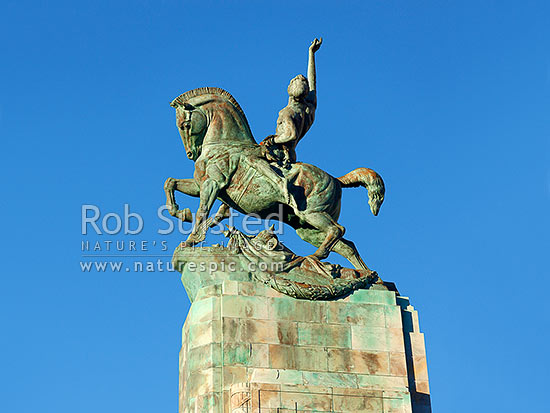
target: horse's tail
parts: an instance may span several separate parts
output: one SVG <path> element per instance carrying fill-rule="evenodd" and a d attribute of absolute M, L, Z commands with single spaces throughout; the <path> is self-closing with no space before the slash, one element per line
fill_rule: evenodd
<path fill-rule="evenodd" d="M 368 203 L 372 212 L 375 216 L 378 215 L 380 207 L 384 200 L 385 190 L 384 182 L 378 173 L 368 168 L 358 168 L 341 177 L 337 178 L 343 188 L 363 186 L 367 189 L 369 199 Z"/>

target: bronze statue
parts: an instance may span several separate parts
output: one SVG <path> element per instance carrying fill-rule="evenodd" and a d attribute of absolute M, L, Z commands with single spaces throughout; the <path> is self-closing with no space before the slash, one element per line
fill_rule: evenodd
<path fill-rule="evenodd" d="M 289 105 L 280 112 L 276 134 L 259 145 L 255 141 L 243 111 L 235 99 L 226 91 L 218 88 L 206 87 L 191 90 L 174 99 L 170 105 L 176 109 L 176 121 L 188 158 L 195 162 L 194 178 L 184 179 L 167 178 L 164 187 L 170 214 L 187 222 L 192 222 L 192 215 L 189 209 L 180 210 L 175 200 L 175 190 L 201 199 L 193 229 L 183 246 L 192 246 L 204 240 L 207 229 L 217 224 L 228 215 L 229 207 L 245 214 L 256 214 L 263 219 L 283 208 L 282 221 L 293 227 L 301 238 L 317 247 L 317 251 L 313 254 L 316 259 L 324 259 L 333 251 L 343 256 L 351 262 L 355 268 L 370 271 L 361 258 L 353 242 L 343 238 L 345 230 L 337 221 L 340 213 L 342 188 L 364 186 L 368 191 L 370 209 L 376 216 L 384 198 L 385 188 L 381 177 L 369 168 L 358 168 L 339 178 L 335 178 L 313 165 L 296 162 L 295 147 L 313 123 L 316 102 L 314 53 L 320 48 L 321 40 L 315 39 L 310 47 L 307 88 L 303 76 L 294 78 L 289 85 Z M 208 219 L 215 199 L 222 200 L 222 205 L 213 218 Z"/>

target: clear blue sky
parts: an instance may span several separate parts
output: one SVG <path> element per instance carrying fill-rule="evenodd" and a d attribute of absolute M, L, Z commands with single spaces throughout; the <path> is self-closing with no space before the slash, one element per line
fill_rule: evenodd
<path fill-rule="evenodd" d="M 318 107 L 316 123 L 298 147 L 299 158 L 338 176 L 362 165 L 376 169 L 385 179 L 388 195 L 378 218 L 368 214 L 364 190 L 346 190 L 341 221 L 371 267 L 398 286 L 419 311 L 426 340 L 434 412 L 495 412 L 544 411 L 548 409 L 547 388 L 549 326 L 548 293 L 550 170 L 549 165 L 550 107 L 550 8 L 545 1 L 418 1 L 306 2 L 46 1 L 4 0 L 1 7 L 0 130 L 2 141 L 2 275 L 0 307 L 0 410 L 4 412 L 144 412 L 176 411 L 181 327 L 190 304 L 175 272 L 81 272 L 81 240 L 167 240 L 170 254 L 183 235 L 158 236 L 157 208 L 164 202 L 163 183 L 166 177 L 191 177 L 194 165 L 185 156 L 168 102 L 180 93 L 199 86 L 219 86 L 231 92 L 244 109 L 257 139 L 273 133 L 277 113 L 285 104 L 288 79 L 306 71 L 308 44 L 317 35 L 326 39 L 318 55 Z M 137 236 L 82 236 L 80 228 L 81 204 L 98 204 L 103 212 L 121 212 L 125 203 L 145 217 L 145 229 Z M 283 239 L 300 254 L 313 251 L 288 230 Z M 196 209 L 197 201 L 180 195 L 179 204 Z"/>

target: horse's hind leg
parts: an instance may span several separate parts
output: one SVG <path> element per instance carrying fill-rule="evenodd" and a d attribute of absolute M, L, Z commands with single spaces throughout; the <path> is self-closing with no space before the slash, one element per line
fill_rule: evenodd
<path fill-rule="evenodd" d="M 371 271 L 362 259 L 354 243 L 351 241 L 342 238 L 337 241 L 332 250 L 337 253 L 341 255 L 351 262 L 355 269 Z"/>
<path fill-rule="evenodd" d="M 371 271 L 361 258 L 353 242 L 345 239 L 341 238 L 333 246 L 332 250 L 347 259 L 352 264 L 355 269 Z M 317 247 L 320 246 L 325 238 L 325 234 L 317 229 L 307 228 L 300 228 L 295 231 L 305 241 Z"/>
<path fill-rule="evenodd" d="M 325 237 L 324 233 L 316 229 L 310 228 L 297 228 L 296 231 L 297 235 L 303 240 L 316 247 L 319 247 L 322 243 Z"/>
<path fill-rule="evenodd" d="M 345 228 L 337 223 L 328 213 L 321 212 L 304 214 L 301 218 L 321 233 L 324 237 L 321 243 L 317 245 L 312 243 L 314 245 L 318 246 L 317 250 L 313 255 L 320 259 L 324 259 L 327 258 L 331 250 L 338 241 L 343 235 L 345 231 Z"/>

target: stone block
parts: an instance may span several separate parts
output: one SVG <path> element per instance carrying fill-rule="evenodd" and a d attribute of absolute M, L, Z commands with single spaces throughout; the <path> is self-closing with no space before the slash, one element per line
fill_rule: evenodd
<path fill-rule="evenodd" d="M 427 395 L 430 394 L 429 385 L 429 384 L 428 380 L 420 380 L 415 382 L 416 392 L 418 393 L 422 393 Z"/>
<path fill-rule="evenodd" d="M 405 348 L 403 332 L 402 328 L 387 328 L 388 346 L 389 351 L 396 352 L 405 352 Z"/>
<path fill-rule="evenodd" d="M 193 324 L 215 320 L 220 320 L 220 297 L 206 297 L 199 300 L 195 300 L 189 311 L 189 319 Z"/>
<path fill-rule="evenodd" d="M 296 369 L 295 350 L 294 346 L 269 344 L 269 353 L 270 367 L 276 369 Z"/>
<path fill-rule="evenodd" d="M 365 326 L 353 325 L 351 328 L 351 334 L 352 348 L 355 350 L 382 351 L 388 351 L 388 340 L 386 328 L 380 327 L 372 327 L 366 328 Z"/>
<path fill-rule="evenodd" d="M 224 365 L 248 366 L 251 365 L 252 361 L 253 354 L 252 349 L 252 344 L 248 343 L 232 342 L 224 342 L 223 345 L 223 361 Z"/>
<path fill-rule="evenodd" d="M 358 387 L 364 388 L 387 389 L 406 389 L 408 385 L 408 381 L 407 377 L 376 375 L 372 375 L 358 374 L 357 377 Z"/>
<path fill-rule="evenodd" d="M 268 311 L 264 297 L 243 296 L 229 295 L 221 296 L 221 312 L 223 317 L 229 317 L 253 319 L 268 319 Z"/>
<path fill-rule="evenodd" d="M 252 367 L 258 367 L 265 368 L 269 367 L 269 345 L 265 344 L 253 343 L 252 346 L 250 365 Z"/>
<path fill-rule="evenodd" d="M 358 394 L 350 395 L 334 394 L 333 399 L 333 412 L 358 412 L 379 413 L 383 412 L 383 401 L 381 395 L 364 395 Z"/>
<path fill-rule="evenodd" d="M 411 306 L 412 311 L 411 318 L 413 330 L 415 332 L 420 332 L 419 320 L 418 316 L 418 312 L 413 309 L 415 308 Z"/>
<path fill-rule="evenodd" d="M 314 323 L 298 323 L 298 344 L 305 346 L 339 347 L 346 348 L 350 347 L 351 343 L 350 327 L 346 325 L 338 325 Z"/>
<path fill-rule="evenodd" d="M 335 349 L 329 349 L 328 354 L 329 370 L 336 372 L 344 372 L 360 374 L 389 375 L 389 353 L 385 352 L 372 352 L 357 350 Z"/>
<path fill-rule="evenodd" d="M 193 324 L 189 326 L 188 347 L 189 350 L 196 347 L 202 346 L 207 344 L 220 342 L 221 340 L 220 321 L 215 320 L 206 322 Z"/>
<path fill-rule="evenodd" d="M 288 409 L 292 411 L 321 411 L 330 412 L 332 408 L 332 395 L 329 393 L 288 391 L 288 390 L 281 392 L 281 403 L 280 407 L 283 409 Z"/>
<path fill-rule="evenodd" d="M 295 360 L 296 368 L 300 370 L 321 371 L 328 371 L 328 353 L 326 348 L 322 347 L 315 347 L 295 346 L 294 348 Z"/>
<path fill-rule="evenodd" d="M 228 280 L 224 280 L 222 284 L 222 294 L 225 295 L 238 295 L 239 293 L 239 283 L 238 281 Z"/>
<path fill-rule="evenodd" d="M 185 369 L 182 367 L 186 366 L 187 362 L 187 355 L 188 353 L 187 348 L 187 344 L 185 341 L 179 352 L 179 359 L 180 373 Z"/>
<path fill-rule="evenodd" d="M 383 392 L 382 390 L 371 389 L 357 388 L 339 388 L 337 389 L 332 389 L 334 395 L 347 396 L 357 396 L 373 398 L 382 398 Z"/>
<path fill-rule="evenodd" d="M 268 313 L 269 319 L 274 320 L 290 320 L 295 321 L 296 313 L 296 308 L 298 300 L 289 299 L 289 297 L 284 296 L 279 298 L 275 297 L 266 297 L 266 306 L 268 309 Z"/>
<path fill-rule="evenodd" d="M 296 323 L 283 321 L 279 322 L 267 320 L 244 319 L 223 317 L 223 336 L 224 342 L 244 342 L 274 344 L 285 344 L 289 345 L 297 343 L 297 336 L 298 336 Z"/>
<path fill-rule="evenodd" d="M 215 284 L 213 285 L 207 286 L 200 289 L 199 290 L 193 302 L 195 302 L 211 297 L 216 297 L 220 296 L 222 291 L 221 284 Z"/>
<path fill-rule="evenodd" d="M 281 404 L 280 395 L 281 392 L 280 385 L 276 384 L 271 384 L 263 383 L 259 385 L 251 385 L 250 395 L 251 399 L 252 412 L 257 413 L 271 412 L 271 411 L 275 412 L 279 409 Z"/>
<path fill-rule="evenodd" d="M 390 362 L 390 374 L 394 376 L 407 376 L 407 369 L 405 353 L 397 352 L 389 352 Z"/>
<path fill-rule="evenodd" d="M 249 381 L 252 383 L 260 383 L 283 384 L 303 384 L 302 372 L 297 370 L 272 369 L 256 368 L 251 368 L 248 373 L 249 377 Z"/>
<path fill-rule="evenodd" d="M 385 318 L 386 322 L 385 327 L 392 328 L 397 328 L 402 329 L 402 324 L 403 326 L 402 320 L 401 311 L 400 307 L 396 306 L 384 306 Z"/>
<path fill-rule="evenodd" d="M 351 324 L 366 325 L 376 327 L 385 327 L 385 314 L 383 305 L 375 304 L 348 303 L 337 301 L 327 303 L 327 322 L 337 324 Z"/>
<path fill-rule="evenodd" d="M 248 296 L 261 297 L 265 303 L 265 297 L 267 293 L 268 286 L 254 282 L 240 282 L 238 292 L 240 296 Z"/>
<path fill-rule="evenodd" d="M 405 392 L 399 394 L 384 392 L 383 401 L 384 403 L 382 413 L 412 413 L 410 398 L 409 394 Z"/>
<path fill-rule="evenodd" d="M 327 303 L 293 299 L 289 297 L 285 297 L 283 298 L 267 298 L 267 304 L 269 311 L 269 318 L 275 320 L 287 320 L 322 323 L 326 322 L 326 309 Z"/>
<path fill-rule="evenodd" d="M 247 382 L 248 376 L 247 372 L 247 368 L 243 366 L 229 366 L 227 365 L 223 367 L 223 390 L 229 390 L 234 383 L 240 383 Z"/>
<path fill-rule="evenodd" d="M 411 351 L 413 355 L 424 355 L 426 354 L 425 347 L 425 342 L 423 333 L 413 332 L 415 333 L 409 333 L 409 335 L 411 346 Z"/>
<path fill-rule="evenodd" d="M 190 372 L 221 366 L 222 362 L 222 352 L 220 343 L 211 343 L 205 345 L 193 348 L 189 351 L 187 369 Z"/>
<path fill-rule="evenodd" d="M 415 381 L 428 381 L 428 376 L 426 356 L 424 355 L 414 355 L 413 353 L 412 359 L 413 363 L 414 375 Z"/>
<path fill-rule="evenodd" d="M 358 388 L 357 376 L 355 374 L 343 373 L 319 372 L 314 372 L 304 371 L 303 376 L 304 384 L 309 385 L 320 386 L 324 386 L 344 388 Z"/>
<path fill-rule="evenodd" d="M 368 289 L 369 290 L 358 290 L 349 296 L 342 300 L 346 302 L 359 303 L 382 304 L 387 305 L 396 305 L 396 293 L 392 291 Z"/>
<path fill-rule="evenodd" d="M 222 394 L 219 392 L 213 392 L 215 393 L 210 393 L 198 396 L 194 401 L 193 412 L 202 413 L 209 413 L 215 411 L 218 406 L 221 406 L 222 402 Z"/>
<path fill-rule="evenodd" d="M 294 393 L 295 392 L 309 393 L 320 394 L 328 394 L 332 393 L 333 389 L 332 387 L 326 386 L 302 385 L 296 385 L 282 384 L 280 387 L 281 391 Z"/>
<path fill-rule="evenodd" d="M 189 373 L 190 374 L 186 384 L 186 392 L 191 395 L 200 395 L 217 392 L 221 391 L 222 384 L 221 379 L 222 369 L 218 367 Z"/>
<path fill-rule="evenodd" d="M 402 329 L 397 328 L 386 328 L 378 327 L 366 328 L 363 326 L 356 326 L 351 326 L 352 348 L 356 350 L 382 351 L 403 352 L 405 351 Z"/>
<path fill-rule="evenodd" d="M 266 368 L 269 367 L 269 345 L 267 344 L 252 343 L 232 342 L 225 342 L 223 345 L 223 365 L 232 365 L 250 367 L 262 367 Z"/>
<path fill-rule="evenodd" d="M 232 342 L 223 344 L 223 365 L 230 365 L 250 367 L 269 367 L 269 361 L 268 344 L 237 343 Z"/>

